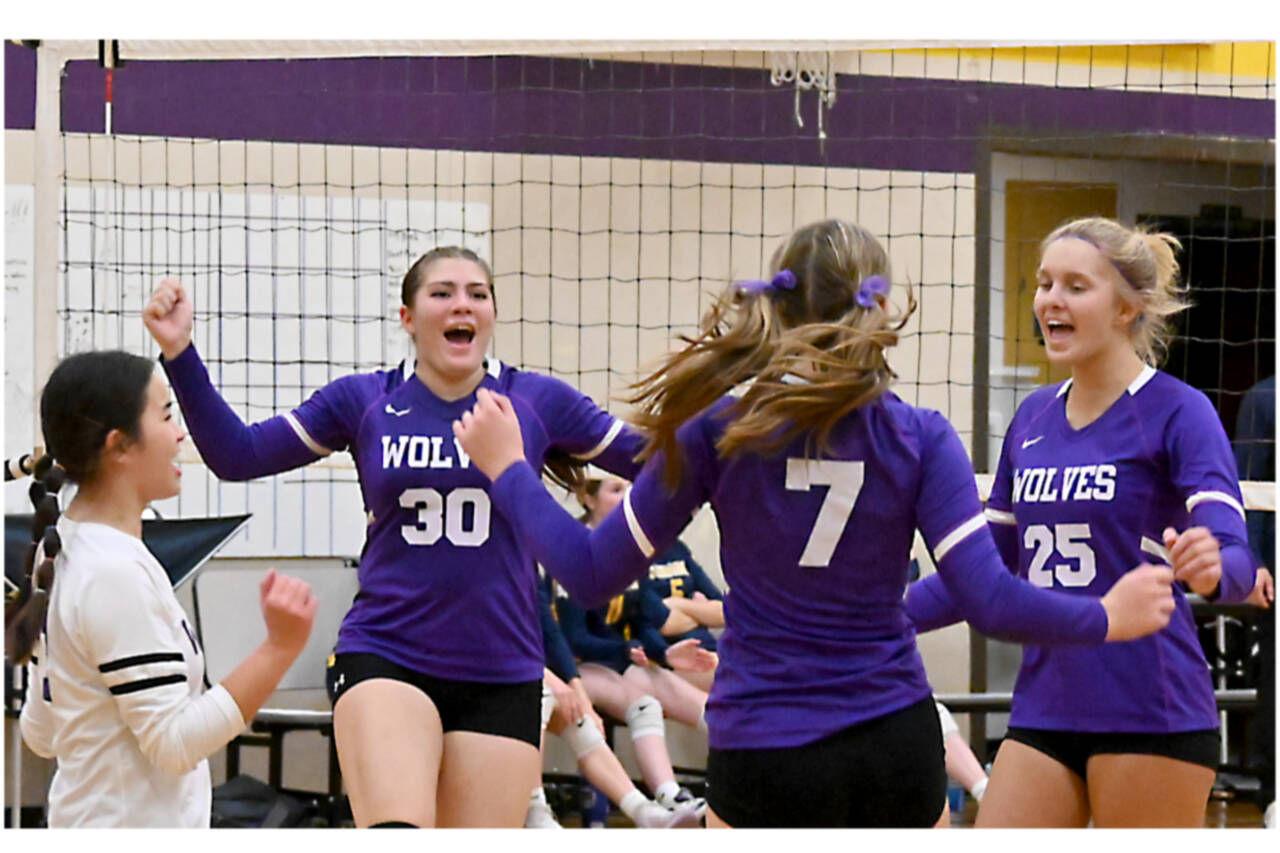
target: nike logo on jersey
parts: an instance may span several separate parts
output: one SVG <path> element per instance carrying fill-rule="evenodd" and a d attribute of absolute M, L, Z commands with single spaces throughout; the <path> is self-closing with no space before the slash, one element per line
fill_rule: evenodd
<path fill-rule="evenodd" d="M 1115 465 L 1108 464 L 1071 466 L 1060 469 L 1056 467 L 1029 468 L 1016 470 L 1014 474 L 1012 499 L 1014 503 L 1044 503 L 1058 501 L 1112 501 L 1115 495 L 1117 470 Z"/>
<path fill-rule="evenodd" d="M 415 435 L 385 436 L 381 437 L 382 445 L 382 467 L 386 469 L 406 467 L 413 468 L 454 468 L 454 457 L 448 454 L 444 437 Z M 455 437 L 450 439 L 461 468 L 468 468 L 470 459 Z"/>
<path fill-rule="evenodd" d="M 394 416 L 401 417 L 409 413 L 411 409 L 407 408 L 401 411 L 394 409 L 389 402 L 385 407 L 385 412 Z"/>
<path fill-rule="evenodd" d="M 1021 449 L 1026 449 L 1031 446 L 1039 442 L 1043 439 L 1043 436 L 1037 436 L 1037 437 L 1023 441 L 1021 445 Z"/>

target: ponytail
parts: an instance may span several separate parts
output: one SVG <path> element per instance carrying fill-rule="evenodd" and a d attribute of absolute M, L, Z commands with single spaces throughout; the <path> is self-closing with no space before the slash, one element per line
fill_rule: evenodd
<path fill-rule="evenodd" d="M 11 595 L 5 606 L 5 656 L 12 665 L 24 664 L 30 659 L 39 635 L 43 631 L 55 574 L 54 561 L 61 549 L 61 541 L 55 526 L 60 513 L 57 494 L 65 480 L 65 471 L 53 464 L 52 456 L 46 455 L 37 464 L 33 473 L 35 479 L 28 492 L 34 507 L 31 538 L 24 563 L 24 577 L 17 591 Z"/>
<path fill-rule="evenodd" d="M 679 483 L 683 459 L 675 434 L 680 426 L 739 385 L 742 394 L 723 414 L 728 424 L 716 447 L 721 459 L 747 452 L 769 454 L 805 435 L 811 450 L 823 451 L 836 424 L 850 412 L 879 398 L 895 378 L 885 356 L 917 305 L 909 286 L 905 312 L 891 310 L 888 300 L 890 281 L 888 255 L 875 237 L 857 224 L 831 219 L 799 228 L 777 249 L 769 264 L 771 280 L 731 284 L 706 313 L 697 337 L 683 337 L 686 347 L 666 357 L 656 370 L 632 386 L 633 422 L 648 438 L 640 460 L 664 454 L 664 484 L 673 489 Z"/>

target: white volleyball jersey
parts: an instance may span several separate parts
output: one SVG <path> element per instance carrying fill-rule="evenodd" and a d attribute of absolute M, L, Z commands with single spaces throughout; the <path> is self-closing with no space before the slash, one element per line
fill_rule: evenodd
<path fill-rule="evenodd" d="M 30 684 L 21 719 L 22 736 L 36 754 L 57 759 L 57 769 L 49 790 L 49 826 L 209 827 L 212 791 L 207 756 L 245 728 L 237 704 L 221 685 L 205 690 L 205 659 L 162 567 L 139 539 L 104 524 L 75 522 L 64 516 L 56 523 L 63 547 L 55 561 L 55 575 L 45 627 L 29 666 Z"/>

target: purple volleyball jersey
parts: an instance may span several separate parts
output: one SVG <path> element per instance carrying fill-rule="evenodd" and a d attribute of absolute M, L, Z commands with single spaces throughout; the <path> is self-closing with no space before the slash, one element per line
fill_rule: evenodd
<path fill-rule="evenodd" d="M 1064 642 L 1100 642 L 1106 631 L 1101 605 L 1035 590 L 1006 572 L 988 530 L 965 449 L 940 413 L 911 407 L 889 392 L 843 419 L 831 433 L 830 448 L 817 459 L 806 453 L 804 438 L 768 458 L 749 453 L 722 460 L 716 449 L 731 398 L 725 398 L 679 429 L 677 436 L 685 458 L 681 483 L 673 493 L 663 484 L 661 453 L 648 463 L 617 509 L 589 533 L 546 495 L 529 465 L 513 465 L 494 482 L 493 498 L 546 569 L 578 599 L 591 606 L 646 572 L 647 563 L 668 548 L 702 502 L 711 501 L 718 522 L 722 564 L 728 587 L 719 664 L 706 711 L 711 746 L 719 749 L 788 747 L 809 743 L 849 726 L 902 709 L 931 694 L 903 602 L 912 540 L 917 527 L 938 557 L 941 572 L 968 613 L 990 614 L 997 627 L 1024 636 L 1046 624 Z"/>
<path fill-rule="evenodd" d="M 1065 406 L 1071 380 L 1035 391 L 1021 404 L 1007 432 L 986 514 L 1006 561 L 1033 584 L 1079 595 L 1102 595 L 1125 573 L 1142 563 L 1168 564 L 1161 531 L 1170 526 L 1180 531 L 1197 524 L 1209 527 L 1224 549 L 1220 600 L 1237 602 L 1252 588 L 1253 572 L 1246 562 L 1234 558 L 1245 541 L 1245 520 L 1232 452 L 1216 413 L 1203 394 L 1169 375 L 1147 367 L 1116 402 L 1096 420 L 1077 431 L 1067 422 Z M 1211 679 L 1185 595 L 1175 583 L 1176 611 L 1167 628 L 1139 640 L 1094 647 L 1025 645 L 1011 710 L 1010 725 L 1063 730 L 1162 733 L 1217 728 L 1218 721 Z"/>
<path fill-rule="evenodd" d="M 336 451 L 349 450 L 355 460 L 367 518 L 366 543 L 358 565 L 359 591 L 341 626 L 336 653 L 374 653 L 411 669 L 443 679 L 509 683 L 541 679 L 544 666 L 534 560 L 514 537 L 506 517 L 490 509 L 489 481 L 454 441 L 452 422 L 475 405 L 475 393 L 453 402 L 442 401 L 420 381 L 407 361 L 397 369 L 345 376 L 320 389 L 292 412 L 246 427 L 219 397 L 193 347 L 166 366 L 194 439 L 212 470 L 223 478 L 248 479 L 291 468 Z M 632 460 L 643 444 L 639 436 L 560 379 L 514 369 L 490 358 L 480 386 L 509 396 L 519 417 L 527 458 L 539 468 L 553 447 L 630 479 L 640 467 Z"/>
<path fill-rule="evenodd" d="M 434 677 L 473 681 L 514 682 L 540 679 L 544 668 L 534 562 L 512 534 L 502 515 L 491 511 L 488 478 L 471 463 L 452 435 L 452 422 L 475 405 L 475 393 L 451 403 L 440 400 L 408 369 L 350 376 L 322 388 L 292 414 L 314 441 L 330 449 L 349 448 L 356 462 L 367 516 L 366 544 L 359 563 L 359 592 L 341 627 L 335 652 L 370 652 Z M 556 447 L 634 475 L 630 454 L 640 449 L 637 441 L 626 451 L 601 455 L 622 433 L 622 423 L 598 408 L 591 400 L 558 379 L 516 370 L 492 360 L 480 386 L 510 396 L 520 421 L 527 458 L 540 467 L 549 449 Z"/>

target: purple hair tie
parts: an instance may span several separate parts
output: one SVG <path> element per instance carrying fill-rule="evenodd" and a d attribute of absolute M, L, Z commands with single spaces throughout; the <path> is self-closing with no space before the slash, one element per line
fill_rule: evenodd
<path fill-rule="evenodd" d="M 797 284 L 796 275 L 791 271 L 785 268 L 775 275 L 771 281 L 756 280 L 737 283 L 739 291 L 753 294 L 778 291 L 779 290 L 794 290 Z"/>
<path fill-rule="evenodd" d="M 859 286 L 855 301 L 864 308 L 873 308 L 876 304 L 876 297 L 888 295 L 889 284 L 883 276 L 876 274 L 863 279 Z"/>

